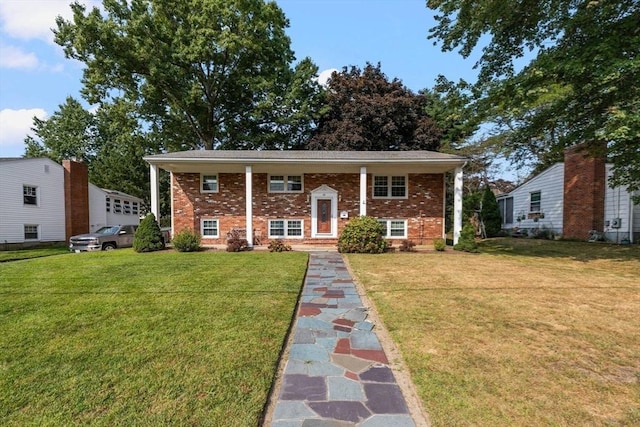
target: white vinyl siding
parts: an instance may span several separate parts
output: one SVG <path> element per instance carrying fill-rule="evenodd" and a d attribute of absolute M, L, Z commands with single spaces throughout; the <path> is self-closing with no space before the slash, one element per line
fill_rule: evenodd
<path fill-rule="evenodd" d="M 24 225 L 38 225 L 38 241 L 45 242 L 65 242 L 64 168 L 50 159 L 41 158 L 23 158 L 19 159 L 0 159 L 0 198 L 1 202 L 0 211 L 0 243 L 20 243 L 25 241 L 25 234 Z M 25 193 L 25 186 L 36 188 L 37 205 L 24 204 Z"/>

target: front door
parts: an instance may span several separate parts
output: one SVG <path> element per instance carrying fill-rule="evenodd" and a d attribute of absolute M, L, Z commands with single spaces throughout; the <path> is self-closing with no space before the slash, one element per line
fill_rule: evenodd
<path fill-rule="evenodd" d="M 332 232 L 331 226 L 332 200 L 330 199 L 317 199 L 317 234 L 331 234 Z"/>

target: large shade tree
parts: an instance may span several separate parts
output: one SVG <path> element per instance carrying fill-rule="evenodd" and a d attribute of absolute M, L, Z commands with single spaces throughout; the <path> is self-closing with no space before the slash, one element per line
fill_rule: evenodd
<path fill-rule="evenodd" d="M 444 51 L 458 49 L 462 56 L 469 57 L 482 42 L 483 46 L 478 65 L 479 75 L 475 90 L 488 120 L 498 117 L 502 125 L 503 142 L 507 152 L 522 160 L 542 152 L 540 163 L 558 161 L 564 147 L 579 143 L 607 141 L 610 160 L 614 163 L 614 184 L 627 184 L 633 191 L 640 188 L 640 31 L 640 3 L 636 0 L 598 1 L 584 0 L 483 0 L 477 1 L 455 0 L 427 0 L 427 6 L 437 11 L 437 25 L 429 31 L 431 37 L 441 42 Z M 533 59 L 519 71 L 514 64 L 529 54 Z"/>
<path fill-rule="evenodd" d="M 435 150 L 439 148 L 442 131 L 437 124 L 427 113 L 428 97 L 422 94 L 415 94 L 404 86 L 400 80 L 396 79 L 389 81 L 379 65 L 367 64 L 362 70 L 356 66 L 344 67 L 341 72 L 334 72 L 328 82 L 325 95 L 325 107 L 317 128 L 307 145 L 307 149 L 346 150 L 380 150 L 384 151 L 405 150 Z"/>
<path fill-rule="evenodd" d="M 58 16 L 54 40 L 64 48 L 65 55 L 85 63 L 83 96 L 92 104 L 122 98 L 135 105 L 147 127 L 163 134 L 169 149 L 262 148 L 289 148 L 287 136 L 309 133 L 313 126 L 314 101 L 321 93 L 314 79 L 318 69 L 307 59 L 294 68 L 290 65 L 295 59 L 285 30 L 289 23 L 276 3 L 260 0 L 185 0 L 177 2 L 162 0 L 104 0 L 102 7 L 89 10 L 79 3 L 72 3 L 73 17 L 70 21 Z M 274 140 L 273 133 L 285 134 L 285 139 Z M 306 97 L 291 96 L 293 92 Z M 277 104 L 278 109 L 268 108 Z"/>

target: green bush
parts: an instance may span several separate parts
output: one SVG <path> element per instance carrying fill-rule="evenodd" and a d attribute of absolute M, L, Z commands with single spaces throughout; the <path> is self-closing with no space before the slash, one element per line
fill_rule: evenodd
<path fill-rule="evenodd" d="M 501 232 L 502 222 L 501 214 L 499 208 L 496 198 L 492 190 L 486 185 L 482 195 L 482 209 L 480 213 L 481 218 L 485 227 L 486 237 L 496 237 Z"/>
<path fill-rule="evenodd" d="M 150 213 L 144 218 L 137 229 L 134 236 L 133 249 L 137 252 L 149 252 L 161 250 L 165 248 L 165 243 L 163 239 L 162 233 L 158 224 L 156 221 L 154 214 Z"/>
<path fill-rule="evenodd" d="M 194 252 L 199 250 L 200 248 L 201 239 L 200 235 L 188 229 L 186 229 L 178 233 L 173 236 L 172 241 L 173 247 L 179 252 Z"/>
<path fill-rule="evenodd" d="M 281 252 L 290 251 L 292 250 L 291 246 L 286 244 L 280 239 L 274 239 L 269 242 L 268 248 L 270 252 Z"/>
<path fill-rule="evenodd" d="M 382 253 L 386 251 L 387 247 L 387 242 L 384 237 L 385 229 L 374 217 L 362 216 L 351 219 L 342 232 L 339 238 L 338 245 L 339 252 L 344 253 Z"/>
<path fill-rule="evenodd" d="M 454 250 L 464 251 L 473 253 L 478 252 L 478 246 L 475 240 L 475 229 L 471 223 L 466 223 L 462 229 L 460 236 L 456 245 L 454 245 Z"/>
<path fill-rule="evenodd" d="M 446 242 L 445 239 L 441 238 L 437 238 L 439 239 L 434 239 L 433 243 L 435 251 L 445 251 L 446 246 Z"/>

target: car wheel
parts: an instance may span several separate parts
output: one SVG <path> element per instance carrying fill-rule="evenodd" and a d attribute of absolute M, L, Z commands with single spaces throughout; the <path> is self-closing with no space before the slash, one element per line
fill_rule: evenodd
<path fill-rule="evenodd" d="M 108 251 L 115 249 L 116 249 L 116 245 L 113 243 L 105 243 L 102 248 L 103 250 Z"/>

